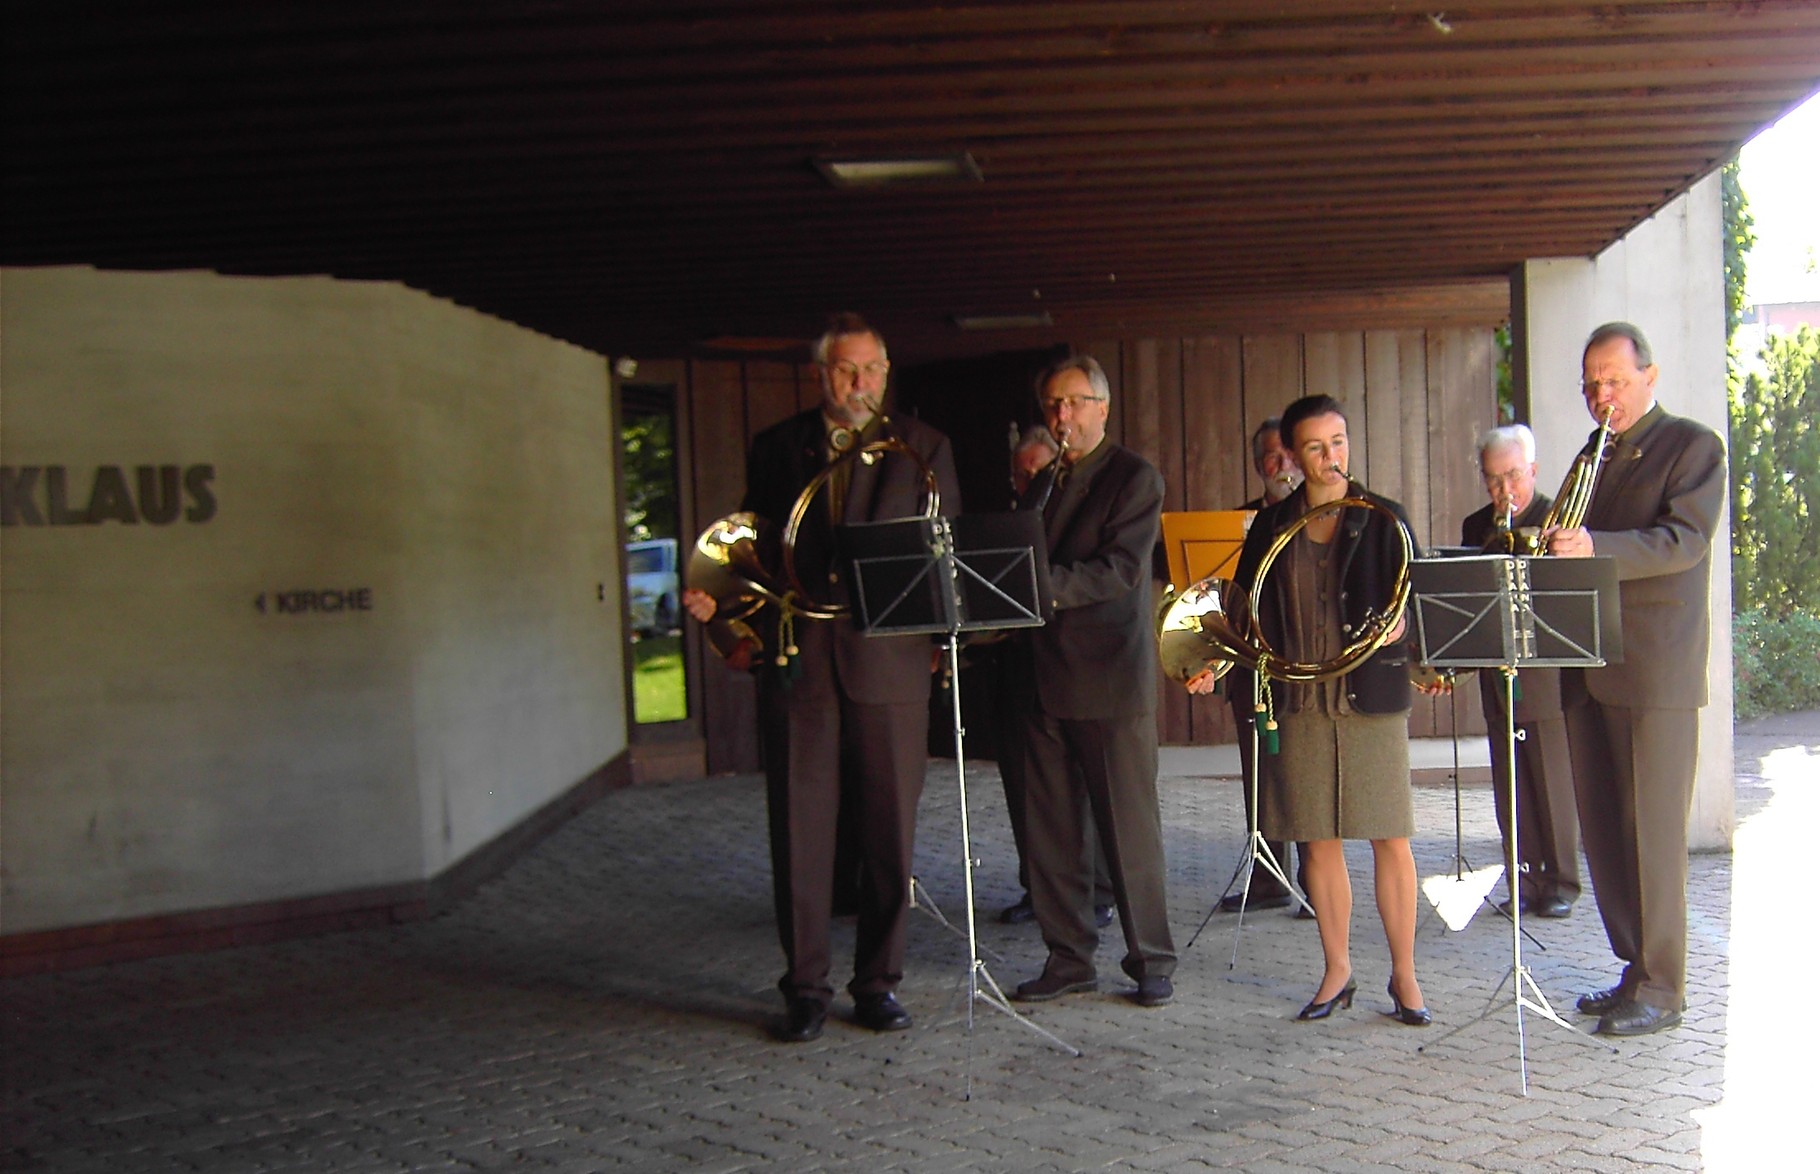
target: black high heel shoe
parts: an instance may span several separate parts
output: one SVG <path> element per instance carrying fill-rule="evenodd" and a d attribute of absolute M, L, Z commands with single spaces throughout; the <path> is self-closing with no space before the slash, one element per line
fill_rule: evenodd
<path fill-rule="evenodd" d="M 1387 1014 L 1401 1023 L 1410 1026 L 1429 1026 L 1432 1022 L 1432 1016 L 1426 1008 L 1411 1008 L 1403 1006 L 1394 989 L 1394 979 L 1387 987 L 1387 992 L 1392 999 L 1395 1010 Z"/>
<path fill-rule="evenodd" d="M 1344 1010 L 1350 1008 L 1356 989 L 1356 984 L 1350 977 L 1344 987 L 1334 996 L 1328 1000 L 1320 1002 L 1312 1000 L 1300 1011 L 1296 1018 L 1300 1021 L 1309 1021 L 1327 1019 L 1337 1009 Z"/>

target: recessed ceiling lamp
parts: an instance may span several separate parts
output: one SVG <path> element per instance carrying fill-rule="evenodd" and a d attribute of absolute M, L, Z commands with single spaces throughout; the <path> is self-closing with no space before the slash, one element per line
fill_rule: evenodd
<path fill-rule="evenodd" d="M 1042 312 L 998 315 L 955 315 L 952 320 L 957 327 L 964 330 L 1002 330 L 1053 326 L 1053 318 L 1047 311 Z"/>
<path fill-rule="evenodd" d="M 842 188 L 873 188 L 902 185 L 974 183 L 983 182 L 983 174 L 971 155 L 964 153 L 936 156 L 910 156 L 894 158 L 848 159 L 815 158 L 813 164 L 831 185 Z"/>

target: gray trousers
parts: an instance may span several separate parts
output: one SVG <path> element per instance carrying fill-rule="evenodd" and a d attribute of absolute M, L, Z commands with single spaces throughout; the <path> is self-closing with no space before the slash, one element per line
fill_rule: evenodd
<path fill-rule="evenodd" d="M 1033 708 L 1025 714 L 1026 816 L 1030 840 L 1030 888 L 1034 910 L 1050 953 L 1046 971 L 1071 982 L 1094 978 L 1098 932 L 1093 919 L 1094 862 L 1092 829 L 1103 851 L 1128 950 L 1121 966 L 1132 979 L 1172 974 L 1177 959 L 1168 922 L 1165 889 L 1166 873 L 1157 790 L 1157 744 L 1154 714 L 1103 720 L 1062 720 Z"/>

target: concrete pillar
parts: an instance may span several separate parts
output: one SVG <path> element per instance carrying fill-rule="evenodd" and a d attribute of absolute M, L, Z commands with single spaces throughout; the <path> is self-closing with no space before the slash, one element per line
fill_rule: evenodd
<path fill-rule="evenodd" d="M 1629 320 L 1645 330 L 1660 370 L 1656 396 L 1666 410 L 1698 420 L 1726 435 L 1727 423 L 1720 181 L 1715 172 L 1594 258 L 1557 258 L 1526 261 L 1512 276 L 1513 346 L 1518 418 L 1529 423 L 1538 436 L 1538 482 L 1553 491 L 1592 427 L 1579 390 L 1581 348 L 1594 327 L 1609 320 Z M 1734 826 L 1733 793 L 1730 533 L 1728 509 L 1714 538 L 1712 589 L 1712 646 L 1708 667 L 1711 702 L 1701 713 L 1696 787 L 1689 828 L 1689 846 L 1698 851 L 1729 851 Z"/>

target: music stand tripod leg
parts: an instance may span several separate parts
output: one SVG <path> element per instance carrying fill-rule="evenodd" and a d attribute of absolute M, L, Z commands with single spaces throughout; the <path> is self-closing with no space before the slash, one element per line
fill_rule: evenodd
<path fill-rule="evenodd" d="M 973 1005 L 979 1001 L 1010 1017 L 1077 1058 L 1083 1053 L 1012 1008 L 981 957 L 978 941 L 973 876 L 974 860 L 971 847 L 969 807 L 965 765 L 964 740 L 960 688 L 958 629 L 950 629 L 947 650 L 951 674 L 950 681 L 960 814 L 968 955 L 966 978 L 968 999 L 967 1032 L 969 1039 L 967 1079 L 967 1097 L 971 1097 L 971 1039 L 973 1031 Z M 985 993 L 981 986 L 981 979 L 992 994 Z"/>
<path fill-rule="evenodd" d="M 1554 1009 L 1522 960 L 1522 941 L 1529 934 L 1523 929 L 1516 882 L 1519 848 L 1517 830 L 1519 826 L 1516 746 L 1518 740 L 1514 714 L 1516 669 L 1507 665 L 1503 670 L 1505 690 L 1505 723 L 1504 751 L 1508 768 L 1507 783 L 1511 833 L 1505 860 L 1511 882 L 1512 898 L 1508 915 L 1512 925 L 1512 962 L 1479 1015 L 1418 1048 L 1418 1052 L 1447 1040 L 1466 1028 L 1489 1018 L 1498 1004 L 1507 983 L 1511 989 L 1509 1000 L 1516 1016 L 1520 1085 L 1523 1095 L 1528 1096 L 1527 1065 L 1527 1039 L 1523 1011 L 1529 1010 L 1565 1029 L 1581 1042 L 1603 1048 L 1608 1047 L 1561 1017 Z"/>

